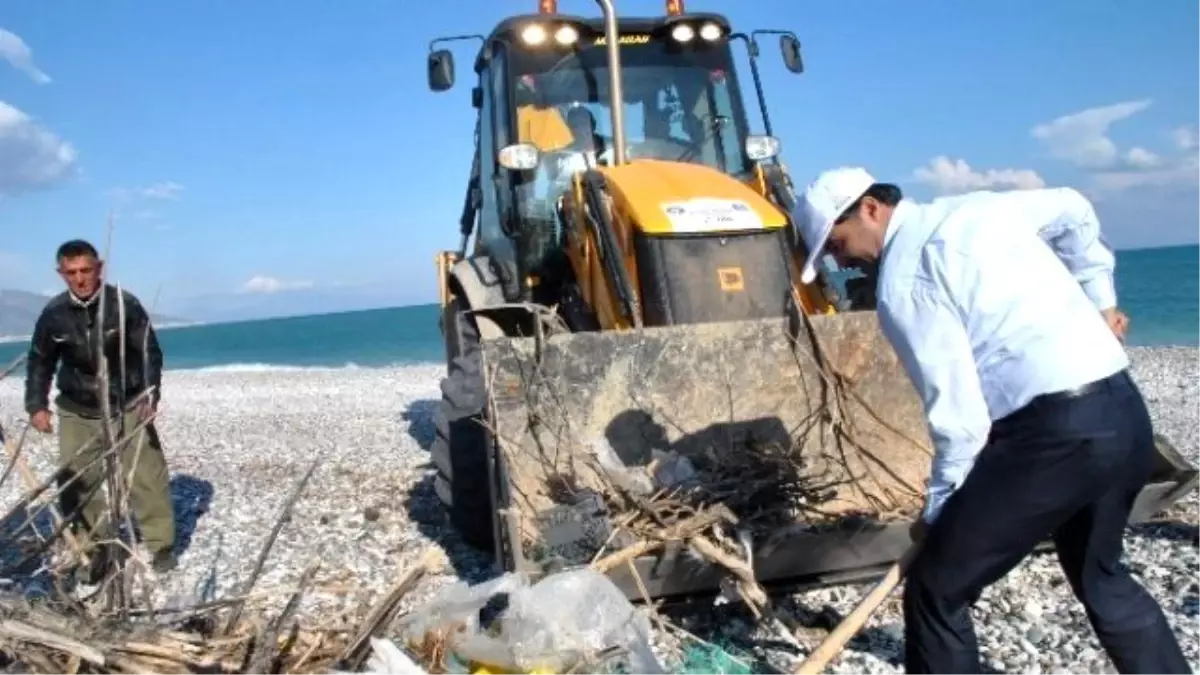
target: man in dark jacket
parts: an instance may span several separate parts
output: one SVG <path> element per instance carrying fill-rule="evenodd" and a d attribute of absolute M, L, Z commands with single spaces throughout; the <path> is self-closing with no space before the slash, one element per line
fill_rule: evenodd
<path fill-rule="evenodd" d="M 60 463 L 64 468 L 60 482 L 79 476 L 61 495 L 61 506 L 67 515 L 84 503 L 72 526 L 89 542 L 112 540 L 115 530 L 108 521 L 108 509 L 100 491 L 105 481 L 104 461 L 94 461 L 104 453 L 103 419 L 99 387 L 98 346 L 102 342 L 108 365 L 113 434 L 133 436 L 120 452 L 123 477 L 133 476 L 128 485 L 130 499 L 155 570 L 163 573 L 175 567 L 175 524 L 166 463 L 153 422 L 138 428 L 154 411 L 161 396 L 162 353 L 147 312 L 133 294 L 105 284 L 101 293 L 102 264 L 95 247 L 83 240 L 71 240 L 57 250 L 58 270 L 68 289 L 48 302 L 37 320 L 28 356 L 25 403 L 32 427 L 46 434 L 53 431 L 48 393 L 57 367 Z M 102 292 L 104 301 L 104 327 L 97 326 Z M 102 546 L 94 560 L 108 559 Z M 92 575 L 100 571 L 98 564 L 92 565 Z"/>

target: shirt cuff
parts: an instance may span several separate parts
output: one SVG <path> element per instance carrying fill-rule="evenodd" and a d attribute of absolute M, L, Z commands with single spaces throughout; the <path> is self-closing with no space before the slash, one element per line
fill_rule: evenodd
<path fill-rule="evenodd" d="M 949 492 L 942 494 L 936 494 L 931 492 L 926 499 L 926 503 L 921 516 L 923 521 L 927 524 L 932 524 L 936 519 L 944 506 L 946 500 L 949 496 Z"/>
<path fill-rule="evenodd" d="M 1111 276 L 1106 274 L 1087 280 L 1081 284 L 1085 293 L 1094 304 L 1098 310 L 1104 310 L 1116 306 L 1116 295 Z"/>

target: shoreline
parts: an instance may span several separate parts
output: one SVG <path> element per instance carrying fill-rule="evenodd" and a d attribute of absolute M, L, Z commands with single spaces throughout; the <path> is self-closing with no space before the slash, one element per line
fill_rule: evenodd
<path fill-rule="evenodd" d="M 326 613 L 381 597 L 402 570 L 415 563 L 427 547 L 445 551 L 450 565 L 442 572 L 429 575 L 404 601 L 404 608 L 416 607 L 456 581 L 478 582 L 493 576 L 487 559 L 463 543 L 447 522 L 433 487 L 429 453 L 444 364 L 430 362 L 382 367 L 237 370 L 175 369 L 164 372 L 164 400 L 159 427 L 172 479 L 179 529 L 180 568 L 164 578 L 163 598 L 213 599 L 232 594 L 247 576 L 283 502 L 318 451 L 327 454 L 277 541 L 257 588 L 281 591 L 273 601 L 283 602 L 303 569 L 318 555 L 323 563 L 317 581 L 323 589 L 306 600 L 301 614 Z M 1053 554 L 1029 559 L 987 593 L 975 613 L 985 660 L 1001 671 L 1029 672 L 1032 667 L 1073 672 L 1101 672 L 1112 669 L 1060 575 Z M 1194 536 L 1199 502 L 1194 490 L 1170 514 L 1179 526 L 1139 528 L 1126 536 L 1127 560 L 1167 614 L 1192 664 L 1200 662 L 1195 569 L 1200 561 Z M 1166 436 L 1191 463 L 1199 463 L 1200 347 L 1129 347 L 1132 371 L 1145 396 L 1157 432 Z M 835 672 L 897 673 L 902 623 L 895 611 L 884 607 L 870 621 L 863 632 L 830 667 Z M 770 641 L 736 604 L 671 611 L 670 620 L 712 642 L 749 647 Z M 844 617 L 862 595 L 864 586 L 843 586 L 778 598 L 780 611 L 804 626 L 831 612 Z M 0 423 L 11 438 L 19 438 L 26 422 L 22 407 L 23 370 L 0 382 Z M 56 438 L 30 431 L 23 449 L 36 476 L 46 477 L 57 462 Z M 765 647 L 761 656 L 778 668 L 795 668 L 790 652 Z M 0 491 L 4 507 L 12 506 L 22 487 L 15 475 Z M 661 646 L 670 644 L 671 636 L 655 632 Z"/>
<path fill-rule="evenodd" d="M 164 365 L 164 374 L 169 373 L 183 375 L 195 373 L 227 373 L 231 374 L 268 372 L 289 373 L 355 371 L 374 371 L 387 372 L 400 371 L 408 368 L 445 367 L 444 362 L 435 360 L 401 361 L 382 364 L 360 363 L 352 360 L 338 363 L 318 364 L 303 364 L 262 361 L 243 361 L 215 363 L 203 365 L 170 366 L 169 357 Z M 1195 352 L 1200 364 L 1200 345 L 1180 344 L 1165 344 L 1163 345 L 1127 345 L 1126 349 L 1132 361 L 1147 352 Z M 8 378 L 23 379 L 25 370 L 19 367 Z M 0 367 L 7 363 L 8 359 L 1 359 Z M 6 344 L 0 336 L 0 346 Z"/>

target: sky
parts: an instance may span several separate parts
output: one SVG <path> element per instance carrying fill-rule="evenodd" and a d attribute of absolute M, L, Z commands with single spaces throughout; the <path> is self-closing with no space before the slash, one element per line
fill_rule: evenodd
<path fill-rule="evenodd" d="M 0 7 L 0 287 L 57 293 L 52 252 L 66 238 L 86 237 L 104 249 L 109 212 L 115 215 L 109 274 L 166 313 L 204 313 L 222 302 L 267 307 L 274 296 L 344 308 L 435 302 L 434 253 L 457 247 L 459 215 L 472 146 L 471 68 L 476 46 L 466 41 L 456 48 L 458 83 L 450 92 L 432 93 L 425 82 L 428 42 L 437 36 L 487 32 L 505 15 L 536 12 L 537 0 L 462 0 L 444 5 L 383 0 L 257 0 L 247 3 L 184 3 L 114 0 L 57 5 L 33 0 L 6 0 Z M 1197 242 L 1200 226 L 1197 151 L 1200 10 L 1195 0 L 915 3 L 766 0 L 727 2 L 686 0 L 687 10 L 723 12 L 738 30 L 773 28 L 794 30 L 803 46 L 806 71 L 788 73 L 770 42 L 760 65 L 774 129 L 797 186 L 833 165 L 858 164 L 919 200 L 975 189 L 1070 185 L 1094 199 L 1108 240 L 1121 249 Z M 623 15 L 661 15 L 665 0 L 616 0 Z M 559 0 L 560 12 L 590 15 L 599 12 L 592 0 Z M 761 131 L 751 88 L 745 90 L 753 128 Z M 742 46 L 737 43 L 739 74 L 750 83 Z"/>

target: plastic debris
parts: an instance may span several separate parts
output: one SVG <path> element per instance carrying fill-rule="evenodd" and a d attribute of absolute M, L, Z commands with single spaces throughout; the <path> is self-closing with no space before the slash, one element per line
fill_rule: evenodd
<path fill-rule="evenodd" d="M 724 649 L 716 645 L 695 645 L 685 650 L 679 672 L 685 674 L 713 674 L 742 675 L 754 672 L 746 661 L 735 658 Z"/>
<path fill-rule="evenodd" d="M 473 587 L 458 583 L 412 614 L 399 627 L 404 640 L 417 652 L 432 639 L 440 639 L 446 655 L 444 667 L 450 672 L 503 673 L 565 672 L 573 668 L 598 673 L 603 668 L 619 668 L 638 673 L 662 673 L 666 672 L 651 650 L 651 629 L 649 619 L 635 608 L 606 576 L 587 567 L 549 575 L 531 586 L 523 574 L 509 573 Z"/>
<path fill-rule="evenodd" d="M 429 675 L 427 671 L 419 665 L 390 640 L 381 640 L 377 638 L 371 638 L 371 657 L 367 659 L 366 670 L 362 670 L 355 674 L 340 670 L 332 670 L 330 675 Z"/>

